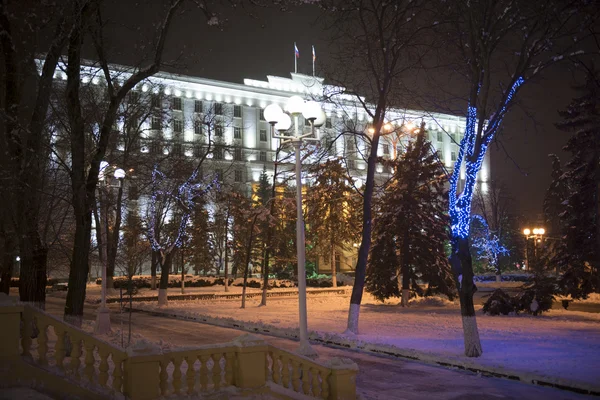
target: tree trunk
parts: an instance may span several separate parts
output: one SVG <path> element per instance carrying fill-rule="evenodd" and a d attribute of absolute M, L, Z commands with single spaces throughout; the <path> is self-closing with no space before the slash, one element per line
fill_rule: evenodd
<path fill-rule="evenodd" d="M 252 223 L 250 227 L 250 234 L 247 246 L 246 253 L 244 271 L 243 282 L 242 297 L 242 301 L 241 308 L 245 308 L 246 292 L 248 273 L 252 246 L 254 231 L 255 224 L 258 217 L 258 214 L 254 216 Z"/>
<path fill-rule="evenodd" d="M 159 306 L 167 306 L 168 304 L 167 292 L 169 279 L 169 274 L 172 266 L 173 252 L 174 251 L 170 251 L 165 254 L 164 259 L 161 265 L 161 273 L 159 286 L 158 303 Z"/>
<path fill-rule="evenodd" d="M 477 326 L 473 300 L 473 296 L 477 289 L 473 281 L 472 259 L 469 249 L 469 238 L 453 238 L 452 249 L 452 253 L 450 260 L 457 282 L 457 286 L 459 289 L 459 294 L 461 309 L 461 313 L 464 335 L 464 341 L 465 355 L 468 357 L 479 357 L 482 353 L 482 349 Z"/>
<path fill-rule="evenodd" d="M 331 256 L 331 260 L 332 280 L 332 287 L 337 287 L 337 269 L 336 265 L 335 258 L 336 253 L 334 247 L 332 246 Z"/>
<path fill-rule="evenodd" d="M 151 290 L 156 290 L 156 281 L 157 265 L 158 259 L 156 251 L 152 251 L 151 258 Z"/>
<path fill-rule="evenodd" d="M 228 279 L 229 281 L 228 268 L 228 258 L 227 249 L 226 247 L 224 266 L 224 288 L 225 292 L 229 292 L 229 284 Z"/>
<path fill-rule="evenodd" d="M 64 315 L 66 321 L 77 326 L 81 326 L 86 290 L 86 283 L 89 270 L 89 256 L 91 233 L 91 211 L 86 212 L 76 211 L 76 225 L 73 250 L 70 268 L 68 284 L 68 289 Z M 74 208 L 82 208 L 80 205 Z"/>
<path fill-rule="evenodd" d="M 15 239 L 14 235 L 8 235 L 4 230 L 0 231 L 3 236 L 2 247 L 3 245 L 2 252 L 3 256 L 2 256 L 0 268 L 0 292 L 4 293 L 9 295 L 10 291 L 10 287 L 13 268 L 14 263 L 17 252 L 16 253 Z"/>
<path fill-rule="evenodd" d="M 182 255 L 182 259 L 181 276 L 181 294 L 185 294 L 185 270 L 183 266 L 183 253 Z M 182 250 L 181 250 L 182 252 L 184 251 Z"/>
<path fill-rule="evenodd" d="M 270 251 L 269 244 L 267 244 L 264 253 L 262 270 L 263 272 L 263 284 L 261 302 L 259 306 L 267 306 L 267 294 L 269 282 L 268 276 L 269 270 L 268 266 L 270 257 Z M 268 242 L 270 239 L 270 235 L 268 235 Z"/>
<path fill-rule="evenodd" d="M 19 284 L 19 293 L 20 301 L 24 302 L 28 302 L 39 308 L 44 309 L 45 303 L 45 292 L 47 279 L 46 272 L 46 268 L 48 249 L 41 244 L 37 230 L 35 230 L 26 235 L 20 242 L 21 266 Z M 87 279 L 87 275 L 84 279 L 84 286 Z"/>
<path fill-rule="evenodd" d="M 368 161 L 366 182 L 363 197 L 363 222 L 361 238 L 361 243 L 357 258 L 357 263 L 355 271 L 355 278 L 350 301 L 350 306 L 346 333 L 359 334 L 358 326 L 360 309 L 364 288 L 366 272 L 366 268 L 371 241 L 372 227 L 372 200 L 374 188 L 374 176 L 377 159 L 377 151 L 379 139 L 379 134 L 382 123 L 377 122 L 371 145 L 371 149 Z"/>

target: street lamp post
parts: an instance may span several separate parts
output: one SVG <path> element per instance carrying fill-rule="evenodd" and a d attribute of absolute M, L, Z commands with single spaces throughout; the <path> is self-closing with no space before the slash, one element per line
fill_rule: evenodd
<path fill-rule="evenodd" d="M 526 239 L 526 247 L 525 251 L 526 265 L 527 270 L 531 270 L 529 263 L 528 251 L 528 247 L 529 239 L 533 238 L 534 240 L 533 259 L 534 265 L 537 261 L 537 241 L 541 241 L 542 237 L 545 233 L 545 228 L 534 228 L 532 229 L 526 228 L 522 231 Z"/>
<path fill-rule="evenodd" d="M 106 305 L 107 281 L 108 245 L 108 230 L 109 226 L 108 213 L 109 208 L 108 203 L 108 192 L 113 187 L 120 187 L 125 176 L 125 171 L 119 168 L 115 169 L 113 176 L 119 181 L 118 186 L 111 186 L 108 178 L 105 173 L 109 165 L 106 161 L 102 161 L 100 165 L 99 182 L 99 196 L 102 204 L 102 191 L 104 191 L 105 197 L 103 214 L 104 223 L 100 223 L 100 228 L 103 245 L 101 249 L 103 262 L 101 276 L 102 281 L 101 292 L 101 304 L 97 311 L 95 330 L 96 334 L 104 334 L 111 331 L 110 312 Z"/>
<path fill-rule="evenodd" d="M 264 111 L 265 118 L 270 125 L 281 134 L 277 135 L 272 133 L 274 138 L 280 139 L 284 143 L 290 143 L 294 146 L 295 154 L 296 194 L 297 212 L 296 233 L 298 276 L 299 320 L 299 326 L 300 346 L 297 352 L 304 356 L 315 358 L 319 356 L 311 346 L 308 340 L 306 292 L 305 247 L 305 231 L 302 206 L 301 155 L 301 146 L 303 141 L 318 141 L 319 139 L 314 137 L 315 127 L 322 126 L 325 121 L 325 115 L 319 104 L 313 101 L 305 102 L 300 96 L 291 96 L 286 105 L 286 114 L 277 104 L 272 104 L 266 107 Z M 299 117 L 300 113 L 311 123 L 311 133 L 303 134 L 299 129 Z M 293 118 L 294 128 L 294 136 L 288 136 L 284 134 L 290 127 L 292 123 L 290 114 Z"/>

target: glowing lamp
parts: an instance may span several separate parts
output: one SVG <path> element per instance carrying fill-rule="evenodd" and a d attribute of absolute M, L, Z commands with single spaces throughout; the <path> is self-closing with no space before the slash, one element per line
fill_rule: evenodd
<path fill-rule="evenodd" d="M 320 115 L 313 121 L 313 125 L 316 127 L 320 127 L 324 125 L 326 121 L 326 117 L 327 118 L 325 113 L 321 108 L 320 110 Z"/>
<path fill-rule="evenodd" d="M 538 230 L 538 234 L 543 235 L 544 235 L 545 231 L 545 229 L 543 228 L 539 228 Z"/>
<path fill-rule="evenodd" d="M 117 179 L 122 179 L 124 178 L 126 174 L 124 170 L 120 168 L 117 168 L 114 173 L 114 177 Z"/>
<path fill-rule="evenodd" d="M 263 114 L 266 121 L 271 124 L 274 124 L 278 122 L 280 118 L 280 115 L 283 114 L 283 111 L 279 105 L 275 104 L 269 104 L 264 110 Z"/>
<path fill-rule="evenodd" d="M 299 96 L 293 96 L 288 99 L 286 106 L 286 111 L 291 114 L 301 114 L 304 108 L 304 100 Z"/>
<path fill-rule="evenodd" d="M 527 236 L 530 235 L 531 232 L 530 229 L 524 229 L 523 232 L 523 234 Z"/>
<path fill-rule="evenodd" d="M 275 129 L 278 131 L 287 131 L 291 126 L 291 120 L 290 116 L 282 112 L 278 120 L 275 125 Z"/>
<path fill-rule="evenodd" d="M 303 117 L 308 120 L 310 121 L 314 121 L 315 120 L 321 116 L 321 110 L 320 104 L 314 101 L 309 101 L 304 104 L 304 106 L 302 112 Z"/>

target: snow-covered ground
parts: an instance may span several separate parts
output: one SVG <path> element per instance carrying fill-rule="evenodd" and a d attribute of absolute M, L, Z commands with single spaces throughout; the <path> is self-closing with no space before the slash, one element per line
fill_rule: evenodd
<path fill-rule="evenodd" d="M 359 335 L 345 335 L 349 296 L 321 296 L 308 298 L 308 319 L 313 338 L 328 339 L 354 347 L 364 347 L 393 352 L 431 362 L 439 361 L 508 374 L 515 374 L 523 378 L 541 379 L 549 382 L 600 391 L 600 314 L 560 310 L 554 310 L 537 317 L 527 315 L 509 316 L 485 316 L 477 305 L 477 318 L 484 354 L 476 359 L 463 356 L 462 327 L 458 303 L 438 298 L 413 300 L 410 307 L 402 308 L 396 301 L 383 304 L 377 302 L 372 296 L 365 294 L 361 310 Z M 170 301 L 167 308 L 159 308 L 155 302 L 139 303 L 133 307 L 151 311 L 161 311 L 188 317 L 201 317 L 223 325 L 232 324 L 229 318 L 247 325 L 262 327 L 274 334 L 284 335 L 297 329 L 298 321 L 297 299 L 269 299 L 267 307 L 258 307 L 259 299 L 248 299 L 246 308 L 241 310 L 239 301 Z"/>

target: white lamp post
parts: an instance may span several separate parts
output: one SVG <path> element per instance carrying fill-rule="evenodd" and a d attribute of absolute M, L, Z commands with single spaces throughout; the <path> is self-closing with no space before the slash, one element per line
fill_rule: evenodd
<path fill-rule="evenodd" d="M 308 340 L 306 292 L 305 247 L 305 236 L 302 203 L 301 158 L 300 148 L 303 140 L 314 140 L 318 142 L 318 138 L 310 137 L 314 135 L 314 128 L 322 125 L 325 121 L 324 113 L 318 103 L 311 101 L 305 102 L 300 96 L 291 96 L 288 101 L 285 108 L 288 114 L 284 113 L 278 105 L 272 104 L 266 107 L 264 111 L 265 119 L 281 134 L 272 136 L 284 141 L 281 143 L 290 143 L 294 146 L 295 152 L 297 218 L 296 231 L 298 275 L 299 319 L 299 326 L 300 346 L 297 352 L 304 356 L 315 358 L 319 356 L 311 346 Z M 311 133 L 303 134 L 299 129 L 299 117 L 300 113 L 311 123 Z M 289 136 L 282 134 L 290 128 L 292 122 L 293 116 L 294 129 L 294 136 Z"/>
<path fill-rule="evenodd" d="M 103 258 L 101 277 L 102 281 L 101 292 L 101 304 L 97 311 L 97 315 L 95 328 L 95 332 L 99 334 L 104 334 L 111 331 L 110 311 L 106 305 L 107 282 L 108 230 L 108 190 L 112 188 L 106 175 L 109 164 L 105 161 L 100 162 L 99 179 L 99 195 L 104 189 L 106 196 L 104 213 L 104 223 L 100 223 L 100 228 L 103 244 L 101 249 Z M 125 176 L 125 171 L 120 168 L 116 168 L 113 174 L 120 184 L 115 187 L 120 187 Z"/>

